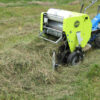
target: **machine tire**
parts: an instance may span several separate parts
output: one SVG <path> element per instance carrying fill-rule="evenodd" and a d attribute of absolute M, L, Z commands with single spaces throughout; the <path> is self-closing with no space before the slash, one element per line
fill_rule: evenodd
<path fill-rule="evenodd" d="M 80 56 L 75 52 L 72 53 L 68 56 L 67 63 L 73 66 L 79 63 L 80 59 Z"/>
<path fill-rule="evenodd" d="M 95 47 L 100 48 L 100 33 L 98 33 L 97 38 L 95 40 Z"/>

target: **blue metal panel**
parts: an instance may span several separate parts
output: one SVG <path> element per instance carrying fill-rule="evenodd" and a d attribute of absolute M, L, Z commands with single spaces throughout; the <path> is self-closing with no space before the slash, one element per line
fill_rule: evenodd
<path fill-rule="evenodd" d="M 93 18 L 92 23 L 92 31 L 96 31 L 96 30 L 100 29 L 100 27 L 98 27 L 98 25 L 100 22 L 100 13 L 98 14 Z M 92 34 L 91 39 L 90 38 L 89 43 L 93 42 L 96 38 L 97 36 L 97 34 Z"/>
<path fill-rule="evenodd" d="M 100 23 L 100 14 L 99 14 L 93 18 L 92 23 L 92 31 L 94 31 L 98 29 L 100 29 L 98 26 L 98 23 Z"/>

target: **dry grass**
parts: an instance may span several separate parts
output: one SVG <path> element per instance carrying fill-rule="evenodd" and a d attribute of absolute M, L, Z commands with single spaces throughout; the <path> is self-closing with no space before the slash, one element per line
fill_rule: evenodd
<path fill-rule="evenodd" d="M 51 7 L 65 9 L 71 10 L 78 11 L 77 7 L 79 8 L 78 4 L 72 7 L 73 6 L 62 4 L 64 5 L 41 6 L 37 5 L 33 5 L 25 7 L 12 7 L 4 8 L 0 8 L 0 61 L 0 100 L 4 99 L 12 100 L 10 99 L 19 100 L 51 100 L 67 100 L 65 99 L 72 100 L 96 100 L 94 99 L 99 100 L 100 95 L 99 94 L 100 90 L 98 89 L 99 87 L 100 80 L 98 77 L 99 72 L 97 73 L 97 77 L 92 79 L 91 75 L 92 76 L 98 70 L 93 70 L 95 66 L 100 66 L 100 60 L 99 62 L 100 54 L 100 50 L 98 50 L 94 49 L 88 52 L 87 53 L 85 58 L 83 62 L 78 65 L 73 67 L 71 66 L 63 66 L 59 68 L 57 72 L 52 71 L 52 65 L 51 61 L 52 57 L 52 52 L 56 47 L 56 46 L 39 38 L 38 35 L 39 31 L 40 15 L 41 12 L 46 10 Z M 92 16 L 94 15 L 91 10 L 89 12 Z M 96 83 L 93 81 L 94 80 L 96 80 Z M 92 10 L 96 10 L 96 7 L 95 9 Z"/>

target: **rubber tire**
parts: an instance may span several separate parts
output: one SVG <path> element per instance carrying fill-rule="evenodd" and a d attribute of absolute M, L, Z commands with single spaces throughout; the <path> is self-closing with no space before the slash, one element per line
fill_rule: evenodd
<path fill-rule="evenodd" d="M 71 53 L 68 57 L 67 62 L 67 63 L 73 66 L 78 64 L 80 59 L 80 58 L 76 52 Z"/>
<path fill-rule="evenodd" d="M 95 47 L 100 48 L 100 33 L 98 33 L 98 35 L 96 39 L 95 40 Z"/>

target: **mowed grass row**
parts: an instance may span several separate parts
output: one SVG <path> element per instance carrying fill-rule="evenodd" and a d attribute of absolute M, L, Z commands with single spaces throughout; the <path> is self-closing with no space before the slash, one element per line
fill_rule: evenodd
<path fill-rule="evenodd" d="M 37 9 L 37 11 L 34 11 L 35 7 L 33 6 L 32 10 L 31 7 L 23 8 L 25 7 L 20 8 L 22 7 L 16 8 L 1 8 L 0 11 L 1 9 L 0 17 L 1 15 L 0 20 L 0 44 L 1 42 L 0 48 L 2 48 L 6 45 L 7 47 L 10 43 L 10 45 L 20 41 L 25 41 L 23 42 L 30 40 L 28 41 L 33 40 L 34 37 L 39 35 L 37 33 L 40 31 L 36 29 L 39 29 L 39 21 L 38 24 L 36 24 L 38 19 L 39 20 L 40 20 L 39 16 L 41 15 L 39 14 Z"/>
<path fill-rule="evenodd" d="M 60 5 L 45 6 L 39 5 L 22 6 L 14 7 L 0 8 L 0 100 L 5 99 L 12 100 L 10 99 L 19 100 L 67 100 L 65 99 L 72 100 L 99 100 L 100 96 L 100 64 L 100 50 L 96 49 L 94 49 L 88 52 L 87 53 L 85 57 L 83 62 L 78 65 L 73 67 L 71 66 L 63 66 L 59 68 L 57 72 L 52 71 L 52 66 L 51 62 L 52 58 L 52 52 L 56 47 L 52 44 L 43 40 L 38 37 L 40 22 L 40 13 L 43 11 L 47 11 L 48 8 L 57 8 L 70 10 L 75 11 L 79 11 L 80 6 L 78 4 L 76 5 L 71 6 L 71 5 L 60 4 Z M 94 5 L 89 11 L 91 18 L 96 15 L 96 4 L 94 8 Z"/>

